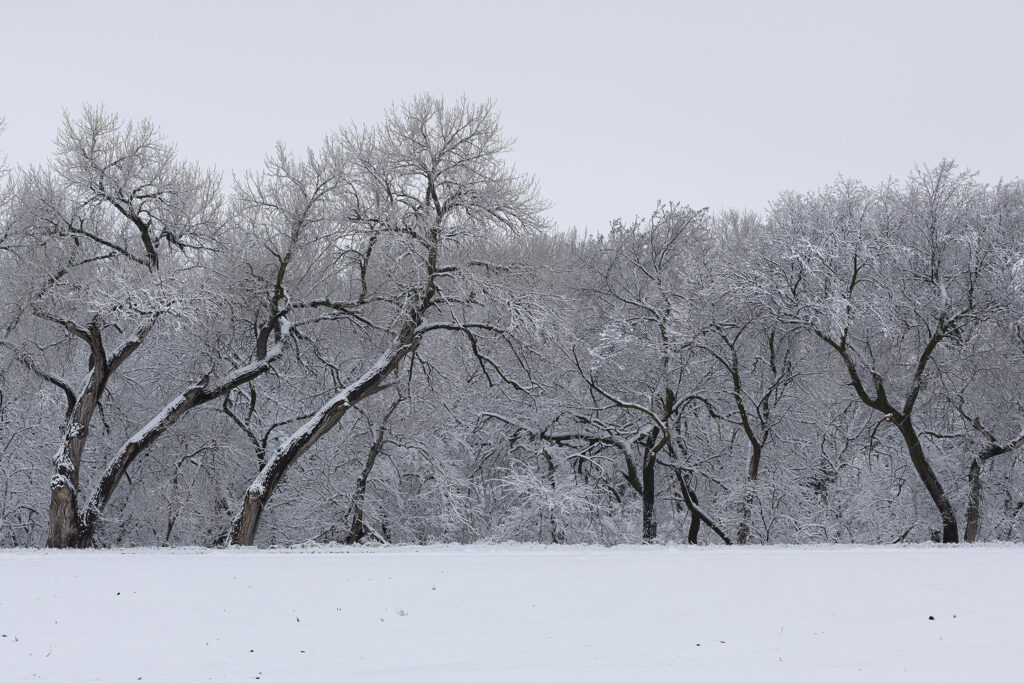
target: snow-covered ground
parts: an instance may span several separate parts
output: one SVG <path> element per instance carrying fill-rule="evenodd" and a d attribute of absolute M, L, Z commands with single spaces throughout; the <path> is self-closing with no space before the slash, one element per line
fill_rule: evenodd
<path fill-rule="evenodd" d="M 1023 679 L 1024 547 L 765 548 L 448 546 L 367 550 L 213 551 L 0 551 L 0 680 L 101 681 L 605 681 L 1002 681 Z"/>

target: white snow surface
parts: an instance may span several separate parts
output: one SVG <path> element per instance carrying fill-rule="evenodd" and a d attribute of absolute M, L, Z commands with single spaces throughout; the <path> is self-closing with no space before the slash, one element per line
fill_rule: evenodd
<path fill-rule="evenodd" d="M 279 551 L 255 550 L 3 551 L 0 562 L 0 680 L 97 681 L 797 681 L 1022 681 L 1021 626 L 1024 604 L 1024 548 L 1011 546 L 941 547 L 562 547 L 477 545 L 369 549 L 311 548 Z"/>

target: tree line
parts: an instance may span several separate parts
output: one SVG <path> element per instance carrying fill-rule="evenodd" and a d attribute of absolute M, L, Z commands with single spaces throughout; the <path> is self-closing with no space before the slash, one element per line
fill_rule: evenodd
<path fill-rule="evenodd" d="M 377 124 L 337 129 L 316 149 L 297 154 L 279 144 L 262 168 L 228 180 L 183 159 L 150 121 L 128 122 L 98 107 L 65 118 L 47 164 L 0 172 L 0 545 L 56 547 L 515 540 L 551 543 L 667 541 L 734 544 L 1021 540 L 1024 466 L 1024 376 L 1024 182 L 985 183 L 948 160 L 874 187 L 845 178 L 812 193 L 783 193 L 762 213 L 702 210 L 670 202 L 594 235 L 555 229 L 535 179 L 514 168 L 494 104 L 420 96 L 390 109 Z"/>

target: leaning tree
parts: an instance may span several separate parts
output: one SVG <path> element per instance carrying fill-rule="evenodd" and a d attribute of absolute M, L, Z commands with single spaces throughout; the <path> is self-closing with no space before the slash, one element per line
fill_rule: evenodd
<path fill-rule="evenodd" d="M 519 173 L 503 158 L 511 143 L 502 135 L 493 103 L 474 105 L 462 99 L 453 103 L 426 95 L 392 109 L 378 127 L 340 131 L 333 139 L 343 179 L 339 200 L 346 252 L 355 255 L 346 289 L 335 298 L 300 301 L 289 294 L 293 305 L 330 311 L 351 322 L 361 341 L 352 344 L 348 377 L 340 377 L 334 393 L 312 416 L 281 443 L 245 491 L 231 531 L 232 544 L 252 545 L 264 509 L 293 464 L 341 421 L 351 409 L 387 388 L 405 360 L 422 357 L 424 337 L 443 334 L 473 357 L 484 373 L 527 392 L 530 380 L 517 380 L 527 369 L 513 352 L 512 366 L 495 353 L 495 344 L 511 345 L 534 313 L 531 298 L 517 274 L 519 264 L 479 257 L 491 251 L 501 254 L 508 237 L 544 229 L 543 204 L 532 179 Z"/>

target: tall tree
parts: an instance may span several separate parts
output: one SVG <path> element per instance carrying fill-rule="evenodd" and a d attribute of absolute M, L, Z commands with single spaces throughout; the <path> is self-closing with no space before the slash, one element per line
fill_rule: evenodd
<path fill-rule="evenodd" d="M 279 447 L 247 489 L 231 533 L 232 544 L 252 545 L 265 506 L 292 464 L 330 430 L 356 405 L 382 390 L 405 359 L 416 354 L 426 334 L 458 334 L 485 370 L 512 379 L 486 351 L 481 337 L 506 336 L 524 313 L 511 296 L 496 320 L 478 316 L 496 308 L 494 298 L 502 289 L 487 284 L 508 265 L 467 258 L 476 243 L 543 228 L 540 212 L 544 207 L 530 178 L 522 176 L 502 159 L 510 144 L 502 136 L 493 104 L 473 105 L 463 100 L 451 104 L 425 95 L 390 111 L 382 125 L 371 129 L 342 131 L 336 138 L 340 161 L 345 167 L 345 220 L 355 229 L 353 244 L 359 254 L 357 274 L 347 300 L 306 302 L 349 315 L 371 341 L 372 356 L 320 409 Z"/>
<path fill-rule="evenodd" d="M 940 515 L 943 543 L 959 541 L 957 515 L 924 444 L 916 419 L 930 382 L 953 357 L 952 351 L 1005 300 L 1005 263 L 1000 263 L 1000 228 L 984 214 L 985 190 L 969 173 L 960 172 L 951 161 L 918 172 L 904 184 L 891 183 L 873 191 L 853 181 L 842 181 L 813 196 L 786 196 L 773 208 L 770 234 L 763 243 L 761 290 L 770 308 L 784 320 L 809 330 L 840 359 L 857 399 L 898 431 L 913 467 Z"/>
<path fill-rule="evenodd" d="M 22 293 L 24 308 L 19 318 L 24 338 L 40 350 L 44 343 L 61 344 L 73 360 L 68 367 L 47 367 L 55 354 L 22 347 L 15 350 L 34 373 L 60 391 L 66 399 L 65 427 L 54 459 L 47 545 L 55 547 L 77 546 L 81 532 L 79 500 L 81 466 L 94 415 L 113 378 L 147 338 L 162 315 L 175 314 L 192 306 L 185 293 L 194 259 L 215 240 L 221 224 L 218 178 L 177 160 L 174 151 L 150 122 L 126 123 L 100 109 L 86 108 L 80 119 L 66 118 L 57 138 L 57 150 L 49 169 L 28 172 L 22 180 L 14 224 L 23 245 L 18 256 L 27 277 Z"/>

